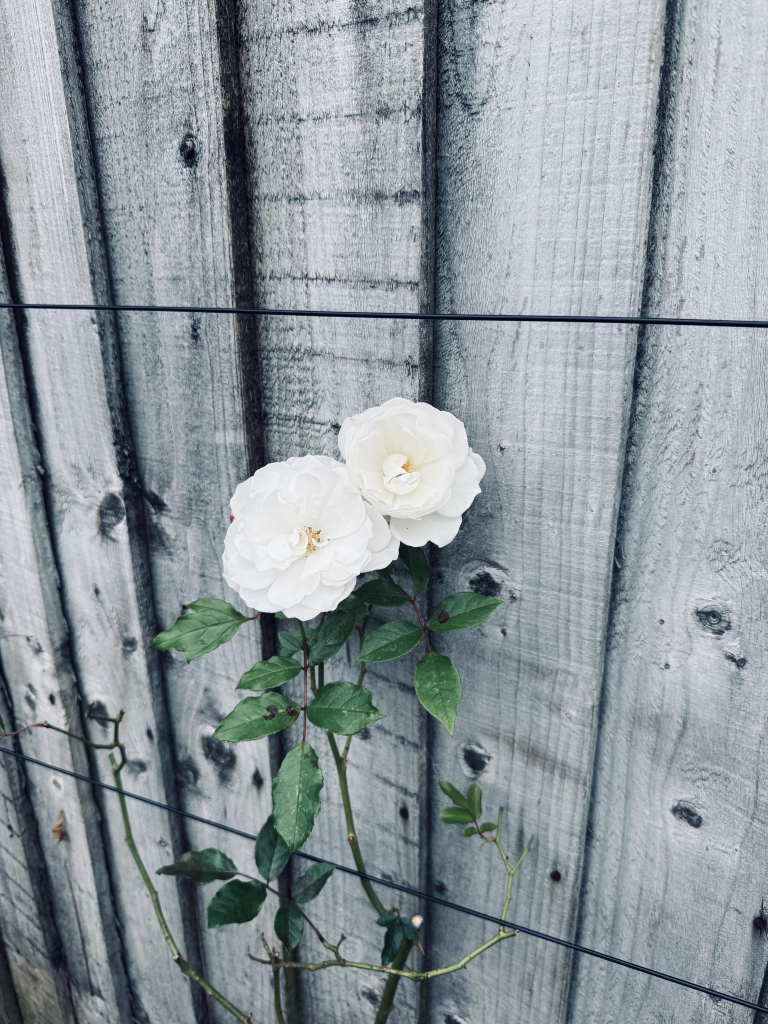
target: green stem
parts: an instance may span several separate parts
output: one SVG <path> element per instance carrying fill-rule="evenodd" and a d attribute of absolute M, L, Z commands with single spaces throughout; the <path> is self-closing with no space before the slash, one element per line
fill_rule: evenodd
<path fill-rule="evenodd" d="M 513 879 L 517 871 L 530 851 L 534 840 L 532 835 L 523 852 L 515 865 L 511 866 L 508 858 L 501 844 L 500 835 L 503 811 L 503 807 L 499 807 L 496 836 L 492 841 L 497 847 L 507 872 L 507 881 L 504 901 L 500 917 L 505 920 L 511 900 Z M 508 934 L 502 924 L 499 929 L 499 934 Z"/>
<path fill-rule="evenodd" d="M 375 1019 L 375 1024 L 385 1024 L 392 1010 L 401 975 L 393 973 L 388 977 Z M 403 939 L 400 949 L 392 963 L 393 969 L 398 972 L 403 970 L 413 944 L 409 939 Z"/>
<path fill-rule="evenodd" d="M 278 1024 L 285 1024 L 285 1018 L 283 1013 L 280 988 L 280 968 L 273 966 L 274 1004 L 276 1017 Z"/>
<path fill-rule="evenodd" d="M 359 846 L 351 804 L 346 769 L 346 764 L 339 751 L 335 735 L 328 732 L 328 738 L 337 771 L 343 804 L 347 829 L 347 837 L 357 869 L 363 873 L 367 873 L 364 861 Z M 360 878 L 361 883 L 369 899 L 379 916 L 385 916 L 387 911 L 368 879 Z"/>
<path fill-rule="evenodd" d="M 448 966 L 423 972 L 409 971 L 394 967 L 384 967 L 377 964 L 358 962 L 338 957 L 334 959 L 312 963 L 281 961 L 274 964 L 281 969 L 293 969 L 313 972 L 332 967 L 352 968 L 405 978 L 417 982 L 424 981 L 450 974 L 464 968 L 474 959 L 500 942 L 517 936 L 518 932 L 511 930 L 496 934 L 458 961 Z M 273 961 L 258 958 L 249 953 L 250 959 L 260 963 L 273 965 Z"/>
<path fill-rule="evenodd" d="M 162 934 L 174 960 L 184 975 L 194 982 L 243 1024 L 250 1024 L 252 1017 L 237 1008 L 219 992 L 184 959 L 166 921 L 156 889 L 139 853 L 135 843 L 120 774 L 125 761 L 118 765 L 113 754 L 109 755 L 116 787 L 119 789 L 118 797 L 123 821 L 126 842 L 149 894 Z"/>

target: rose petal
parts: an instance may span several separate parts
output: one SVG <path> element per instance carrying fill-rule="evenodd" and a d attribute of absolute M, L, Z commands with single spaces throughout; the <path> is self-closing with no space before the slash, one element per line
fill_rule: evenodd
<path fill-rule="evenodd" d="M 449 517 L 437 512 L 418 519 L 402 519 L 390 518 L 390 528 L 394 537 L 409 546 L 420 547 L 430 541 L 440 547 L 446 546 L 454 539 L 461 525 L 462 516 Z"/>
<path fill-rule="evenodd" d="M 470 458 L 467 459 L 455 475 L 448 500 L 440 508 L 440 513 L 445 516 L 459 516 L 469 508 L 475 498 L 481 491 L 479 484 L 479 476 L 477 464 Z"/>
<path fill-rule="evenodd" d="M 373 535 L 368 545 L 369 551 L 369 559 L 365 566 L 365 571 L 374 571 L 385 567 L 397 558 L 399 550 L 399 542 L 392 534 L 389 526 L 383 516 L 368 503 L 364 503 L 365 510 L 373 526 Z"/>

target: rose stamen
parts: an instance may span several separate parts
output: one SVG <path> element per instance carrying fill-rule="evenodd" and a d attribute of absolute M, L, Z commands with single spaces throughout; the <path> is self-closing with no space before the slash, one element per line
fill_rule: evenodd
<path fill-rule="evenodd" d="M 321 545 L 320 538 L 320 531 L 307 526 L 304 526 L 304 532 L 307 538 L 307 547 L 305 553 L 306 556 Z"/>
<path fill-rule="evenodd" d="M 410 460 L 406 458 L 406 462 L 403 464 L 402 469 L 407 473 L 412 473 L 414 469 Z"/>

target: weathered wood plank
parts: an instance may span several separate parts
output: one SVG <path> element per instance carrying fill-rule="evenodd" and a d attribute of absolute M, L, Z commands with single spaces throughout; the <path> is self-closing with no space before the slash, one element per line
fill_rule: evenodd
<path fill-rule="evenodd" d="M 3 816 L 11 828 L 3 831 L 1 863 L 5 872 L 3 923 L 15 920 L 10 936 L 9 961 L 26 1021 L 42 1020 L 107 1024 L 129 1007 L 114 921 L 103 915 L 109 892 L 96 812 L 89 791 L 79 792 L 74 780 L 32 769 L 23 798 L 37 823 L 17 820 L 27 809 L 20 799 L 22 773 L 11 764 L 3 764 Z M 76 682 L 69 655 L 69 637 L 63 617 L 40 477 L 42 467 L 34 438 L 15 326 L 9 313 L 0 319 L 0 610 L 2 625 L 0 656 L 9 705 L 1 712 L 8 728 L 44 718 L 64 728 L 78 723 Z M 70 751 L 65 739 L 42 729 L 18 737 L 21 750 L 66 767 L 87 772 L 87 760 L 81 747 Z M 56 965 L 46 963 L 59 934 L 63 949 L 57 968 L 68 974 L 68 983 L 58 977 Z M 42 853 L 35 878 L 28 877 L 36 828 Z M 57 845 L 51 831 L 63 809 L 68 840 Z M 46 909 L 49 898 L 53 909 L 48 928 L 38 920 L 38 907 Z M 4 267 L 0 264 L 0 294 L 6 297 Z M 16 892 L 7 892 L 14 881 L 21 884 Z"/>
<path fill-rule="evenodd" d="M 248 7 L 243 16 L 243 93 L 253 198 L 254 250 L 257 254 L 255 294 L 260 304 L 320 308 L 420 309 L 431 300 L 431 171 L 427 142 L 432 108 L 425 71 L 430 20 L 421 9 L 399 2 L 352 4 L 336 0 L 328 5 L 309 2 Z M 314 451 L 339 458 L 336 437 L 343 418 L 399 394 L 412 400 L 429 392 L 429 359 L 422 356 L 430 335 L 411 323 L 270 319 L 259 324 L 266 452 L 270 461 Z M 366 679 L 387 719 L 353 742 L 350 758 L 352 797 L 361 846 L 370 870 L 415 883 L 425 862 L 421 846 L 423 718 L 413 695 L 410 668 L 386 665 Z M 377 959 L 382 935 L 357 880 L 335 876 L 315 906 L 326 935 L 347 934 L 348 953 Z M 301 979 L 306 1017 L 316 1024 L 338 1020 L 340 1005 L 348 1019 L 370 1019 L 381 988 L 370 976 L 325 972 Z M 316 735 L 326 780 L 322 812 L 307 848 L 351 864 L 332 758 L 322 735 Z M 415 1016 L 418 992 L 403 986 L 401 1016 L 407 1020 Z M 354 678 L 355 668 L 339 657 L 326 678 Z M 303 945 L 308 956 L 317 952 L 311 940 Z"/>
<path fill-rule="evenodd" d="M 61 939 L 57 929 L 43 855 L 38 842 L 34 808 L 27 796 L 24 771 L 19 762 L 5 754 L 0 758 L 0 922 L 8 974 L 13 993 L 3 997 L 7 1004 L 5 1011 L 10 1024 L 16 1024 L 13 1007 L 23 1020 L 52 1024 L 75 1024 Z M 27 506 L 23 500 L 17 503 L 6 493 L 19 498 L 23 474 L 17 448 L 17 438 L 22 429 L 13 427 L 12 407 L 25 400 L 24 385 L 16 342 L 16 329 L 10 311 L 3 311 L 0 316 L 0 478 L 5 499 L 0 498 L 0 521 L 5 538 L 14 538 L 16 533 L 14 516 L 26 514 Z M 3 616 L 0 628 L 0 667 L 9 663 L 6 645 L 26 644 L 26 637 L 9 635 L 11 628 Z M 7 697 L 8 689 L 5 679 L 0 674 L 0 717 L 7 731 L 14 728 L 14 720 Z M 4 613 L 7 599 L 6 572 L 0 562 L 0 609 Z M 9 301 L 3 258 L 0 250 L 0 298 Z M 0 544 L 0 552 L 7 556 L 5 545 Z M 20 585 L 25 581 L 16 578 L 13 583 Z"/>
<path fill-rule="evenodd" d="M 237 299 L 229 218 L 226 162 L 215 4 L 172 1 L 148 11 L 128 1 L 105 8 L 96 0 L 79 0 L 77 6 L 84 73 L 112 289 L 116 301 L 232 305 Z M 121 359 L 148 529 L 153 595 L 161 627 L 170 626 L 187 602 L 202 595 L 233 599 L 220 574 L 230 495 L 249 471 L 238 326 L 230 317 L 123 315 L 119 323 Z M 184 655 L 166 654 L 164 664 L 182 805 L 195 813 L 255 830 L 270 812 L 270 771 L 267 745 L 225 746 L 210 735 L 235 702 L 234 686 L 240 674 L 260 657 L 260 630 L 255 623 L 219 652 L 186 666 Z M 259 951 L 258 932 L 233 927 L 207 931 L 203 912 L 199 923 L 207 974 L 237 1005 L 258 1009 L 269 1004 L 271 975 L 248 969 L 245 950 Z M 188 824 L 189 846 L 226 848 L 246 871 L 253 862 L 252 845 Z M 259 423 L 248 423 L 252 441 L 258 443 Z M 228 1019 L 220 1007 L 210 1006 L 213 1019 Z M 201 891 L 200 912 L 213 891 Z"/>
<path fill-rule="evenodd" d="M 153 619 L 136 499 L 131 445 L 124 418 L 112 322 L 86 314 L 42 313 L 26 317 L 23 337 L 55 551 L 80 695 L 112 711 L 126 709 L 122 732 L 131 760 L 126 774 L 132 788 L 158 799 L 165 800 L 164 762 L 168 748 L 158 664 L 145 656 Z M 95 293 L 105 299 L 107 271 L 99 245 L 100 230 L 69 10 L 40 1 L 22 6 L 3 5 L 2 90 L 8 100 L 0 128 L 0 160 L 3 166 L 7 208 L 12 214 L 8 243 L 16 292 L 21 299 L 93 302 Z M 192 1019 L 192 990 L 173 963 L 158 928 L 150 927 L 151 907 L 125 843 L 119 805 L 107 797 L 100 802 L 110 876 L 79 880 L 73 891 L 85 942 L 92 943 L 94 963 L 78 998 L 102 1001 L 105 1019 L 127 1019 L 130 1012 L 149 1020 Z M 135 838 L 151 869 L 166 861 L 178 826 L 176 818 L 159 819 L 135 814 Z M 25 745 L 47 751 L 52 762 L 65 764 L 67 740 L 37 733 Z M 70 674 L 59 686 L 69 685 L 56 722 L 79 727 L 74 684 Z M 171 928 L 186 946 L 177 894 L 168 887 L 163 899 Z M 58 688 L 50 680 L 31 705 L 39 716 L 53 716 L 46 697 L 59 708 Z M 27 677 L 20 671 L 8 673 L 16 704 L 22 700 Z M 17 632 L 33 633 L 34 616 L 25 628 L 21 607 L 12 609 Z M 87 822 L 92 851 L 103 842 L 98 821 Z M 101 778 L 112 778 L 103 754 L 91 761 Z M 106 727 L 92 726 L 97 738 L 108 738 Z M 129 993 L 123 977 L 123 961 L 132 985 Z M 89 883 L 94 895 L 80 896 Z M 45 633 L 39 644 L 50 652 Z M 111 917 L 116 911 L 120 933 Z M 27 586 L 33 599 L 34 580 Z"/>
<path fill-rule="evenodd" d="M 768 562 L 766 547 L 766 376 L 768 341 L 759 331 L 664 329 L 646 332 L 641 350 L 620 534 L 622 569 L 618 572 L 610 631 L 587 872 L 581 909 L 583 942 L 755 1001 L 765 989 L 765 840 L 768 817 L 764 748 L 768 732 L 764 688 L 768 634 L 764 610 Z M 717 2 L 673 5 L 670 24 L 646 303 L 648 315 L 764 317 L 768 301 L 768 271 L 763 236 L 768 207 L 764 179 L 768 126 L 768 26 L 763 5 L 755 0 L 729 4 Z M 579 1024 L 620 1020 L 693 1022 L 752 1021 L 753 1013 L 580 957 L 575 979 L 571 1019 Z"/>
<path fill-rule="evenodd" d="M 566 937 L 574 933 L 602 671 L 604 634 L 635 344 L 633 329 L 443 324 L 435 336 L 435 402 L 466 421 L 470 442 L 488 462 L 482 491 L 456 541 L 439 555 L 433 599 L 467 588 L 500 597 L 508 603 L 489 623 L 449 645 L 466 685 L 453 739 L 440 729 L 433 730 L 434 779 L 481 783 L 490 817 L 502 803 L 509 851 L 517 857 L 532 833 L 536 843 L 516 886 L 511 919 Z M 438 87 L 437 308 L 447 311 L 636 312 L 640 301 L 663 11 L 662 2 L 579 0 L 574 3 L 446 3 L 440 13 L 441 74 Z M 562 1018 L 569 968 L 567 953 L 521 937 L 432 988 L 431 1021 L 506 1021 L 553 1023 Z M 497 857 L 477 850 L 436 819 L 443 798 L 434 794 L 431 875 L 436 890 L 484 909 L 500 910 L 505 876 Z M 432 908 L 431 962 L 448 963 L 489 933 L 489 928 Z"/>
<path fill-rule="evenodd" d="M 3 942 L 4 977 L 0 983 L 0 1018 L 14 1024 L 24 1021 L 36 1021 L 42 1024 L 75 1024 L 61 940 L 56 929 L 47 875 L 36 834 L 37 826 L 32 808 L 27 797 L 23 769 L 17 761 L 4 754 L 0 760 L 0 928 Z M 7 728 L 13 728 L 14 721 L 3 691 L 0 695 L 0 714 Z M 0 689 L 6 691 L 4 680 L 0 677 Z"/>

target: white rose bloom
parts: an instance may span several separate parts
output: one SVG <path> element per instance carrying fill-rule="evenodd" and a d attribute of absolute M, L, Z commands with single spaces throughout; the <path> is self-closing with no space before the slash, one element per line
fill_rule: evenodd
<path fill-rule="evenodd" d="M 351 593 L 359 573 L 384 567 L 397 557 L 398 546 L 384 518 L 366 503 L 351 483 L 346 467 L 332 458 L 318 456 L 307 456 L 267 465 L 238 486 L 230 503 L 233 516 L 226 536 L 223 562 L 225 579 L 249 607 L 264 612 L 282 611 L 288 616 L 305 620 L 334 609 Z"/>
<path fill-rule="evenodd" d="M 455 538 L 465 512 L 480 491 L 479 483 L 485 472 L 485 462 L 469 447 L 464 424 L 451 414 L 427 404 L 396 398 L 343 421 L 339 437 L 339 447 L 353 482 L 364 496 L 380 513 L 390 516 L 391 535 L 410 546 L 422 546 L 429 541 L 443 547 Z"/>

